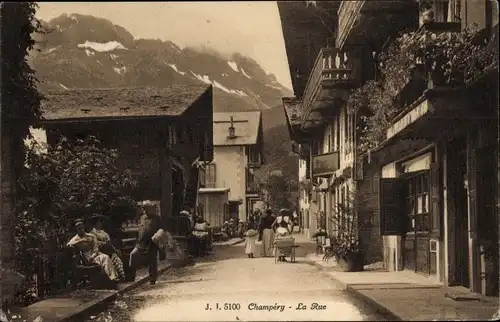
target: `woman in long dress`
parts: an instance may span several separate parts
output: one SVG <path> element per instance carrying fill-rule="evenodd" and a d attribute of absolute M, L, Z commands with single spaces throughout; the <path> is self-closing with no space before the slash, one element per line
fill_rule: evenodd
<path fill-rule="evenodd" d="M 275 219 L 272 215 L 271 210 L 267 210 L 261 218 L 259 228 L 259 237 L 262 241 L 261 255 L 264 257 L 268 257 L 272 256 L 273 252 L 273 247 L 274 233 L 272 227 L 272 225 Z"/>
<path fill-rule="evenodd" d="M 110 236 L 103 228 L 103 222 L 104 218 L 100 216 L 93 216 L 94 226 L 90 233 L 96 237 L 98 247 L 100 251 L 110 257 L 114 265 L 119 276 L 119 280 L 124 281 L 126 277 L 123 263 L 120 257 L 120 252 L 112 245 Z"/>
<path fill-rule="evenodd" d="M 281 209 L 279 215 L 273 223 L 273 228 L 276 232 L 276 240 L 280 240 L 294 238 L 291 235 L 293 228 L 291 221 L 288 215 L 288 211 L 285 209 Z M 284 262 L 286 261 L 284 254 L 280 252 L 278 260 Z M 285 255 L 287 252 L 285 250 Z"/>
<path fill-rule="evenodd" d="M 111 259 L 108 255 L 104 254 L 99 251 L 98 245 L 96 237 L 92 234 L 86 233 L 84 223 L 81 221 L 77 221 L 75 225 L 77 233 L 67 244 L 68 246 L 77 248 L 82 251 L 83 255 L 88 262 L 96 263 L 102 267 L 104 271 L 111 281 L 117 281 L 118 277 L 118 273 Z"/>

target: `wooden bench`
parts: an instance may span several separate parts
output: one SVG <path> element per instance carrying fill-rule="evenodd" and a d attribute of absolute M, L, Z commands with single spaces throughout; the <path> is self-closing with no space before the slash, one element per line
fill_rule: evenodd
<path fill-rule="evenodd" d="M 112 287 L 111 282 L 101 266 L 97 264 L 89 262 L 85 257 L 81 251 L 75 248 L 71 248 L 73 255 L 72 257 L 74 273 L 73 280 L 73 285 L 77 287 L 83 281 L 84 284 L 89 284 L 94 289 L 103 289 Z"/>

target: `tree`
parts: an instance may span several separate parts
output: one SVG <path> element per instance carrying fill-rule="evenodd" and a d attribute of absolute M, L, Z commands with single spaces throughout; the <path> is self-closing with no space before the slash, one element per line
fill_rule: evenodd
<path fill-rule="evenodd" d="M 73 224 L 77 218 L 87 219 L 94 214 L 109 216 L 111 222 L 120 227 L 122 222 L 135 214 L 136 201 L 131 197 L 137 183 L 131 172 L 118 167 L 118 151 L 100 147 L 100 142 L 94 136 L 84 140 L 70 141 L 64 138 L 53 148 L 34 141 L 27 148 L 25 167 L 20 178 L 20 198 L 17 205 L 18 221 L 15 231 L 16 241 L 16 257 L 18 269 L 29 277 L 41 273 L 39 262 L 49 262 L 53 271 L 61 271 L 69 268 L 61 264 L 65 259 L 60 257 L 65 244 L 74 232 Z"/>
<path fill-rule="evenodd" d="M 5 269 L 12 269 L 14 265 L 14 244 L 13 227 L 15 222 L 14 205 L 17 191 L 16 184 L 22 165 L 24 155 L 23 146 L 23 140 L 29 133 L 29 127 L 40 118 L 40 103 L 41 97 L 36 88 L 36 79 L 33 71 L 27 63 L 28 52 L 33 48 L 34 42 L 31 35 L 39 29 L 40 25 L 39 21 L 35 18 L 36 4 L 32 2 L 1 2 L 0 7 L 0 20 L 2 25 L 0 38 L 1 54 L 1 83 L 0 87 L 1 103 L 1 184 L 2 195 L 1 204 L 1 236 L 2 250 L 1 254 L 2 276 Z M 7 285 L 12 282 L 2 278 L 2 301 L 10 301 L 13 294 L 7 294 L 6 289 L 13 290 L 12 285 Z"/>
<path fill-rule="evenodd" d="M 267 182 L 268 189 L 269 193 L 269 204 L 271 209 L 276 213 L 282 208 L 288 208 L 288 209 L 292 207 L 292 198 L 290 188 L 290 180 L 284 175 L 280 172 L 272 172 L 269 176 Z"/>

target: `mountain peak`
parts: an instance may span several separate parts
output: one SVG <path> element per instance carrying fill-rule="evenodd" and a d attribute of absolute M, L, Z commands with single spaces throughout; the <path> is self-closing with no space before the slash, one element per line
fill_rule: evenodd
<path fill-rule="evenodd" d="M 277 82 L 275 77 L 270 77 L 255 60 L 238 53 L 226 56 L 207 46 L 179 48 L 174 42 L 157 39 L 137 39 L 126 29 L 106 19 L 82 14 L 67 13 L 53 19 L 46 23 L 51 32 L 37 36 L 40 52 L 29 58 L 42 83 L 38 86 L 41 90 L 81 88 L 139 86 L 161 87 L 173 84 L 194 84 L 199 83 L 212 84 L 214 88 L 215 111 L 238 111 L 266 109 L 280 103 L 280 99 L 287 90 Z"/>

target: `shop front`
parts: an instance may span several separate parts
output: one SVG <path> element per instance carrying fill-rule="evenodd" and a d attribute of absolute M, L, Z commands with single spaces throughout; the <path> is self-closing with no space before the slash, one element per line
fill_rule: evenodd
<path fill-rule="evenodd" d="M 382 167 L 382 176 L 379 189 L 380 199 L 380 212 L 382 228 L 382 234 L 384 238 L 384 259 L 387 266 L 393 270 L 410 270 L 416 273 L 424 274 L 439 279 L 437 275 L 439 268 L 440 219 L 440 207 L 437 152 L 435 144 L 430 144 L 422 150 L 413 155 L 409 154 L 393 162 L 387 164 Z"/>
<path fill-rule="evenodd" d="M 381 162 L 381 175 L 379 193 L 379 204 L 381 220 L 381 233 L 384 237 L 384 261 L 390 270 L 407 270 L 424 275 L 450 286 L 462 286 L 473 291 L 487 294 L 488 285 L 498 280 L 498 267 L 491 266 L 494 251 L 498 235 L 498 222 L 494 214 L 495 201 L 496 157 L 498 153 L 493 135 L 495 120 L 485 107 L 470 101 L 470 92 L 464 91 L 458 92 L 427 93 L 397 118 L 387 132 L 384 162 Z M 405 148 L 405 141 L 421 142 L 418 150 Z M 398 153 L 387 152 L 396 145 L 400 146 Z"/>

